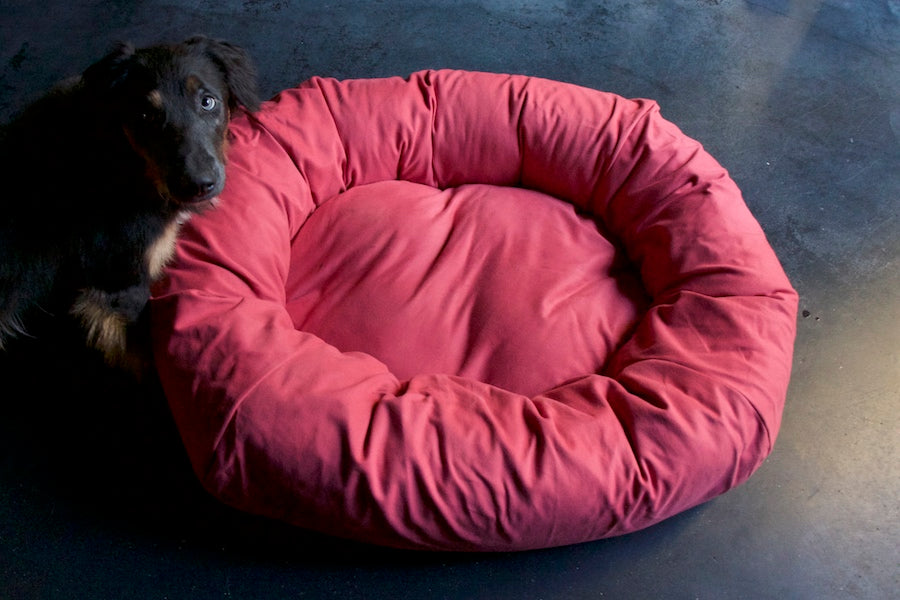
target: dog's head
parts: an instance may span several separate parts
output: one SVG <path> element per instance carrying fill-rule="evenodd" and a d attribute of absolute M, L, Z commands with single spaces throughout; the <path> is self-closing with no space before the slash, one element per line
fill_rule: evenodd
<path fill-rule="evenodd" d="M 241 106 L 253 112 L 259 107 L 254 68 L 246 53 L 238 47 L 228 43 L 198 36 L 179 44 L 136 49 L 125 43 L 85 71 L 82 80 L 91 97 L 115 119 L 132 147 L 145 163 L 146 172 L 165 201 L 181 208 L 197 208 L 218 195 L 224 186 L 227 127 L 231 114 Z"/>

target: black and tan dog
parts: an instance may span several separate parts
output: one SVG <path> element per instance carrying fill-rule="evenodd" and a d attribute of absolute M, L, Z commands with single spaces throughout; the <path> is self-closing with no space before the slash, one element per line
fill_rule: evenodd
<path fill-rule="evenodd" d="M 179 44 L 136 49 L 124 44 L 85 71 L 81 77 L 64 84 L 27 109 L 4 129 L 0 149 L 0 348 L 13 336 L 27 332 L 29 319 L 36 313 L 69 314 L 82 324 L 88 344 L 102 351 L 110 364 L 124 360 L 128 326 L 137 321 L 149 297 L 149 284 L 159 276 L 172 253 L 179 225 L 193 213 L 210 206 L 224 186 L 227 125 L 232 112 L 242 107 L 252 111 L 259 107 L 254 70 L 245 52 L 232 44 L 198 36 Z"/>

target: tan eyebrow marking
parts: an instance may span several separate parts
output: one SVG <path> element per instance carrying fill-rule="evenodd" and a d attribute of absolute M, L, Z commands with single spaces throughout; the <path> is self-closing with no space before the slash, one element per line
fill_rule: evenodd
<path fill-rule="evenodd" d="M 190 94 L 194 94 L 198 92 L 202 87 L 202 83 L 198 77 L 191 75 L 193 76 L 188 76 L 185 82 L 185 86 L 187 90 Z"/>
<path fill-rule="evenodd" d="M 147 98 L 151 105 L 157 108 L 163 108 L 163 98 L 161 92 L 158 90 L 153 90 L 148 94 Z"/>

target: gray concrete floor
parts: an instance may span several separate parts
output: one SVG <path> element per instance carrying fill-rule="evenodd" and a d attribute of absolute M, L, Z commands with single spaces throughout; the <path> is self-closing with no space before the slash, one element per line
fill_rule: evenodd
<path fill-rule="evenodd" d="M 532 74 L 659 101 L 664 115 L 701 142 L 732 172 L 802 296 L 794 373 L 781 433 L 772 457 L 747 484 L 699 508 L 637 534 L 583 545 L 517 554 L 459 556 L 396 552 L 329 539 L 231 512 L 208 499 L 195 483 L 155 388 L 137 388 L 103 375 L 73 388 L 58 371 L 28 376 L 24 391 L 5 384 L 0 414 L 0 598 L 896 598 L 900 579 L 900 222 L 900 0 L 888 0 L 470 1 L 401 2 L 383 1 L 219 0 L 125 2 L 0 0 L 0 121 L 58 79 L 78 72 L 122 38 L 142 45 L 203 32 L 247 47 L 258 64 L 265 97 L 316 74 L 341 78 L 404 75 L 419 69 L 443 67 Z M 27 376 L 7 368 L 7 378 Z"/>

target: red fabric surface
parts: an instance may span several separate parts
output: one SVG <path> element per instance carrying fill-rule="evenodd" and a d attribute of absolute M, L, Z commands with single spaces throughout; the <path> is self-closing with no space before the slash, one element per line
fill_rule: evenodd
<path fill-rule="evenodd" d="M 212 494 L 235 507 L 329 533 L 392 546 L 457 550 L 517 550 L 581 542 L 641 529 L 722 493 L 747 479 L 770 452 L 777 434 L 791 367 L 797 298 L 761 230 L 726 171 L 695 142 L 661 117 L 655 104 L 536 78 L 453 71 L 428 71 L 407 78 L 343 81 L 317 78 L 277 96 L 256 115 L 238 117 L 232 124 L 228 182 L 219 207 L 187 224 L 168 278 L 156 290 L 152 304 L 158 369 L 196 474 Z"/>

